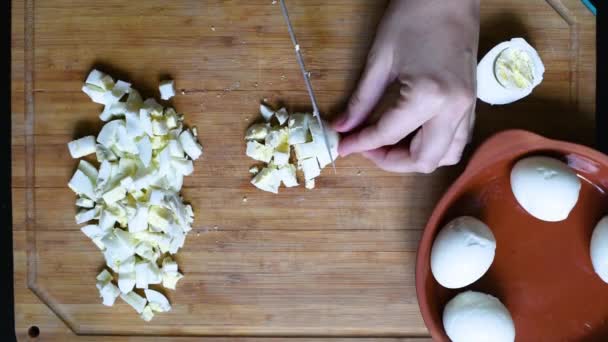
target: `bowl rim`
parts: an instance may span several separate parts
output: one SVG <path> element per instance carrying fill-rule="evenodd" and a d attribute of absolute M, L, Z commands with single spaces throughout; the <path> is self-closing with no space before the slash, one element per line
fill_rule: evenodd
<path fill-rule="evenodd" d="M 432 313 L 427 303 L 429 297 L 425 290 L 425 284 L 422 275 L 423 271 L 430 272 L 430 260 L 422 255 L 431 252 L 433 238 L 442 218 L 453 203 L 462 189 L 474 178 L 487 167 L 512 156 L 539 151 L 556 151 L 563 154 L 575 153 L 598 163 L 608 168 L 608 156 L 587 146 L 559 140 L 550 139 L 534 133 L 523 130 L 506 130 L 493 135 L 482 143 L 474 153 L 463 172 L 447 189 L 435 206 L 425 226 L 417 248 L 415 265 L 415 283 L 418 305 L 424 322 L 431 336 L 435 340 L 441 341 L 447 338 L 443 326 L 443 322 L 435 322 L 432 318 Z"/>

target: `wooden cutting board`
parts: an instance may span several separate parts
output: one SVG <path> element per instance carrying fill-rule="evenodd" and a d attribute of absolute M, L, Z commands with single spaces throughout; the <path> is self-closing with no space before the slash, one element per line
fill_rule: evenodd
<path fill-rule="evenodd" d="M 414 284 L 414 260 L 420 232 L 437 200 L 461 168 L 443 169 L 431 175 L 401 175 L 382 172 L 357 155 L 337 161 L 337 175 L 326 169 L 314 190 L 284 189 L 278 196 L 262 192 L 249 185 L 251 160 L 245 156 L 244 130 L 257 116 L 258 104 L 265 99 L 274 106 L 283 103 L 292 110 L 310 107 L 278 5 L 269 0 L 229 1 L 15 0 L 12 11 L 12 165 L 16 330 L 22 341 L 38 333 L 41 340 L 108 340 L 108 336 L 150 336 L 207 338 L 211 340 L 283 340 L 289 337 L 308 337 L 298 341 L 311 341 L 331 336 L 345 339 L 389 337 L 394 341 L 427 341 L 427 332 L 418 310 Z M 103 307 L 96 293 L 95 276 L 104 264 L 102 255 L 74 224 L 74 196 L 66 185 L 77 163 L 69 157 L 66 143 L 76 137 L 98 132 L 100 107 L 89 100 L 79 89 L 92 66 L 130 82 L 146 96 L 158 96 L 156 88 L 160 78 L 173 77 L 180 93 L 171 101 L 189 124 L 197 126 L 206 152 L 184 184 L 183 197 L 192 202 L 196 215 L 194 228 L 177 258 L 186 278 L 169 294 L 174 310 L 146 323 L 120 299 L 114 307 Z M 537 48 L 546 66 L 545 80 L 529 98 L 515 104 L 495 108 L 479 103 L 475 144 L 498 130 L 519 127 L 557 138 L 590 144 L 594 142 L 595 18 L 576 0 L 482 0 L 480 57 L 494 45 L 512 37 L 523 36 Z M 324 113 L 337 114 L 355 85 L 386 2 L 359 0 L 314 1 L 294 0 L 288 4 Z"/>

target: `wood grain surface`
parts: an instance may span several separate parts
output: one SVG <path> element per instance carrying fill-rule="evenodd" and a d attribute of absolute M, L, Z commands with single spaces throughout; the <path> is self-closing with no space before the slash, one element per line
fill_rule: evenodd
<path fill-rule="evenodd" d="M 427 331 L 419 313 L 414 284 L 415 253 L 421 230 L 438 198 L 462 168 L 443 169 L 431 175 L 401 175 L 382 172 L 358 156 L 338 160 L 337 175 L 326 169 L 312 192 L 302 188 L 282 190 L 279 196 L 261 192 L 249 185 L 251 160 L 244 155 L 243 131 L 257 116 L 258 104 L 265 99 L 272 105 L 284 104 L 291 109 L 310 108 L 279 8 L 269 0 L 243 1 L 158 1 L 14 0 L 12 7 L 12 162 L 15 311 L 18 337 L 25 341 L 37 326 L 40 340 L 133 340 L 162 335 L 161 340 L 202 339 L 217 341 L 279 341 L 290 337 L 303 342 L 331 338 L 335 341 L 428 341 Z M 111 308 L 101 305 L 93 279 L 103 265 L 102 255 L 74 224 L 74 196 L 66 185 L 76 165 L 65 145 L 75 137 L 98 132 L 100 107 L 89 100 L 79 89 L 92 66 L 130 82 L 146 96 L 158 96 L 157 85 L 160 78 L 173 77 L 179 90 L 172 102 L 190 125 L 197 125 L 206 154 L 195 165 L 195 173 L 185 180 L 183 196 L 192 203 L 196 214 L 194 228 L 177 258 L 186 278 L 169 294 L 174 310 L 146 323 L 122 300 Z M 475 144 L 495 132 L 508 128 L 524 128 L 552 137 L 588 144 L 594 143 L 595 59 L 595 18 L 576 0 L 482 0 L 480 57 L 498 42 L 517 36 L 526 37 L 538 50 L 546 66 L 545 80 L 528 99 L 501 108 L 478 104 Z M 330 117 L 338 113 L 357 81 L 386 2 L 358 0 L 316 1 L 295 0 L 287 2 L 323 111 Z"/>

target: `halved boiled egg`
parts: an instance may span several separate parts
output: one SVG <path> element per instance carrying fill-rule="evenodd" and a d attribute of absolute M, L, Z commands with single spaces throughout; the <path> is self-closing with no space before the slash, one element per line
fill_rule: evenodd
<path fill-rule="evenodd" d="M 535 49 L 531 46 L 522 38 L 514 38 L 509 41 L 503 42 L 499 44 L 489 51 L 482 59 L 477 67 L 477 97 L 481 100 L 492 105 L 499 104 L 507 104 L 523 98 L 530 94 L 535 87 L 541 83 L 545 69 L 540 57 Z"/>

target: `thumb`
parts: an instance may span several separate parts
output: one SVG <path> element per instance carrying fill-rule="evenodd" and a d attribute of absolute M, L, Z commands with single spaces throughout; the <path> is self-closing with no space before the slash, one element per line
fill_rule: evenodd
<path fill-rule="evenodd" d="M 339 132 L 347 132 L 353 129 L 359 125 L 369 116 L 384 92 L 390 80 L 392 60 L 391 55 L 386 53 L 381 56 L 371 53 L 368 59 L 366 67 L 357 87 L 350 99 L 346 111 L 331 124 L 335 130 Z"/>

